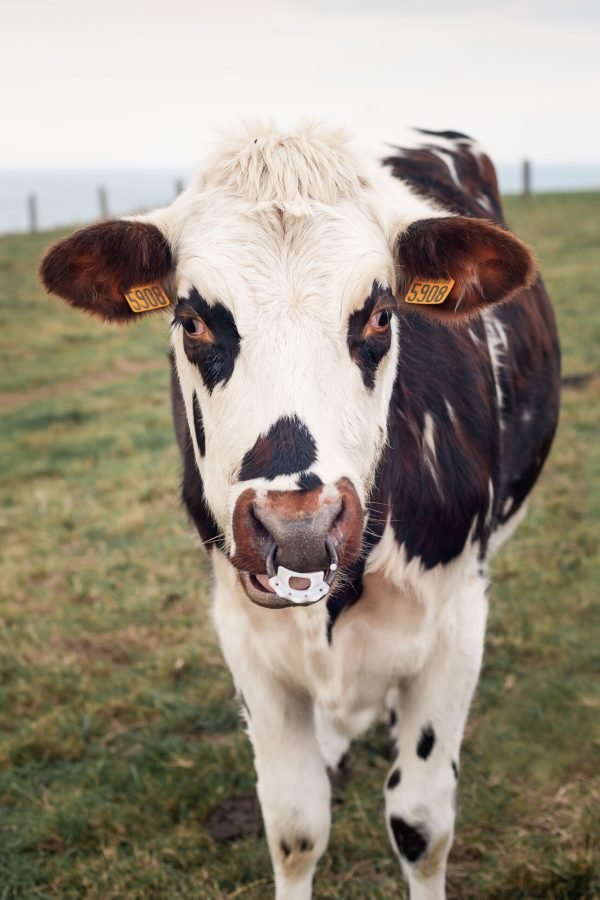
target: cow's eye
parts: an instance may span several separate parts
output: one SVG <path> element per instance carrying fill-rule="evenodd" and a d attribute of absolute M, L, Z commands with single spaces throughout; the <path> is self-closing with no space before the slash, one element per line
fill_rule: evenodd
<path fill-rule="evenodd" d="M 202 318 L 183 318 L 181 321 L 186 333 L 192 337 L 196 338 L 208 335 L 208 329 Z"/>
<path fill-rule="evenodd" d="M 387 308 L 383 308 L 374 313 L 369 320 L 366 331 L 366 337 L 370 334 L 383 334 L 389 330 L 392 314 L 391 310 Z"/>

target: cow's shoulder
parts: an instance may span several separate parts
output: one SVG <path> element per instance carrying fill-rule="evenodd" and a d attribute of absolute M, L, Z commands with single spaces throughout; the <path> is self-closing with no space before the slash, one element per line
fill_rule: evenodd
<path fill-rule="evenodd" d="M 389 515 L 398 543 L 405 546 L 407 558 L 419 557 L 426 569 L 449 562 L 460 555 L 469 537 L 479 542 L 484 554 L 490 523 L 490 511 L 494 485 L 498 480 L 500 464 L 500 438 L 493 373 L 483 323 L 479 318 L 463 329 L 449 329 L 415 316 L 404 322 L 400 342 L 400 363 L 393 394 L 387 446 L 383 460 L 379 490 L 389 505 Z"/>
<path fill-rule="evenodd" d="M 389 155 L 382 157 L 382 164 L 391 168 L 392 174 L 405 182 L 416 192 L 452 212 L 504 222 L 496 172 L 491 160 L 475 140 L 459 132 L 453 131 L 436 132 L 423 129 L 410 129 L 405 132 L 401 143 L 389 145 Z"/>

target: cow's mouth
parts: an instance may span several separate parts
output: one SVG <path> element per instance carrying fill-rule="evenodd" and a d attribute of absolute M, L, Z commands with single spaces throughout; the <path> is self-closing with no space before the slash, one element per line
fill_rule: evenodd
<path fill-rule="evenodd" d="M 329 588 L 335 578 L 329 578 L 326 587 L 314 586 L 317 579 L 305 576 L 301 573 L 291 575 L 287 578 L 285 587 L 280 587 L 279 592 L 271 583 L 271 579 L 268 574 L 255 573 L 240 571 L 239 575 L 242 586 L 249 599 L 256 604 L 267 608 L 276 609 L 312 605 L 318 602 L 329 593 Z M 324 584 L 326 583 L 319 579 Z"/>
<path fill-rule="evenodd" d="M 271 585 L 268 575 L 250 573 L 251 584 L 258 589 L 268 593 L 276 594 L 275 590 Z M 299 591 L 308 590 L 311 584 L 310 578 L 299 576 L 294 576 L 289 579 L 289 583 L 292 588 Z"/>

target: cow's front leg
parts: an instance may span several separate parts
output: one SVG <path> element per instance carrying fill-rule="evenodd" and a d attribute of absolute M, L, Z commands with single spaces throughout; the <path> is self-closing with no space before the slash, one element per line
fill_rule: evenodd
<path fill-rule="evenodd" d="M 252 612 L 259 625 L 256 631 L 250 626 L 245 605 L 250 602 L 242 598 L 236 603 L 235 584 L 228 580 L 229 570 L 221 564 L 221 578 L 217 582 L 215 620 L 224 653 L 242 700 L 255 757 L 257 789 L 275 876 L 276 900 L 310 900 L 315 867 L 327 845 L 330 826 L 330 785 L 324 760 L 317 741 L 312 700 L 298 688 L 293 688 L 276 675 L 264 652 L 269 638 L 276 643 L 282 622 L 274 619 L 275 629 L 269 634 L 270 617 L 281 616 L 281 611 Z"/>
<path fill-rule="evenodd" d="M 433 651 L 422 671 L 399 696 L 398 722 L 396 727 L 397 757 L 388 775 L 385 788 L 386 822 L 392 845 L 399 856 L 410 887 L 410 900 L 442 900 L 445 895 L 446 860 L 452 843 L 455 813 L 455 802 L 460 747 L 466 718 L 481 665 L 487 606 L 485 580 L 473 577 L 445 611 Z"/>
<path fill-rule="evenodd" d="M 247 710 L 250 735 L 254 750 L 258 792 L 275 876 L 276 900 L 307 900 L 311 897 L 313 877 L 318 860 L 326 848 L 330 830 L 330 784 L 315 733 L 312 703 L 307 697 L 297 695 L 264 673 L 260 675 L 256 673 L 241 686 Z"/>

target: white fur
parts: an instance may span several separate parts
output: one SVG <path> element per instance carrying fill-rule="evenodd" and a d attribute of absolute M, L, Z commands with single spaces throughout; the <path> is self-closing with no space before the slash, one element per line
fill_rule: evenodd
<path fill-rule="evenodd" d="M 485 309 L 482 315 L 492 366 L 496 388 L 498 408 L 500 419 L 501 428 L 502 426 L 503 398 L 500 380 L 500 369 L 503 363 L 504 354 L 507 348 L 507 339 L 506 332 L 502 324 L 495 316 L 493 310 Z"/>

